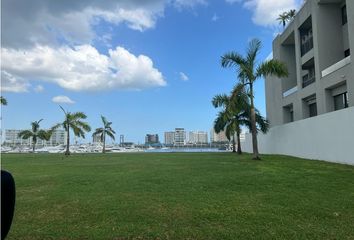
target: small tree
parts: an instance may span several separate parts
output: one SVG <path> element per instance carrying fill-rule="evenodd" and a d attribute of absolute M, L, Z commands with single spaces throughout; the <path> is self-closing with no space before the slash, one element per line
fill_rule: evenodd
<path fill-rule="evenodd" d="M 287 22 L 289 22 L 294 18 L 296 14 L 296 10 L 295 9 L 291 9 L 293 10 L 290 10 L 286 12 L 281 13 L 277 19 L 278 20 L 280 24 L 282 24 L 285 29 L 285 27 Z"/>
<path fill-rule="evenodd" d="M 35 151 L 35 147 L 38 139 L 44 140 L 48 141 L 50 139 L 51 135 L 52 132 L 50 131 L 41 130 L 39 124 L 43 119 L 38 120 L 40 121 L 35 121 L 31 123 L 32 130 L 27 130 L 21 131 L 18 135 L 19 137 L 23 139 L 27 139 L 32 138 L 32 148 L 33 154 Z"/>
<path fill-rule="evenodd" d="M 114 140 L 115 140 L 114 133 L 115 135 L 115 131 L 114 131 L 111 126 L 112 122 L 108 122 L 106 118 L 103 116 L 101 116 L 102 121 L 103 123 L 103 127 L 99 128 L 97 128 L 93 134 L 93 138 L 95 136 L 100 136 L 100 138 L 103 144 L 102 153 L 105 153 L 105 151 L 106 135 L 107 135 Z"/>

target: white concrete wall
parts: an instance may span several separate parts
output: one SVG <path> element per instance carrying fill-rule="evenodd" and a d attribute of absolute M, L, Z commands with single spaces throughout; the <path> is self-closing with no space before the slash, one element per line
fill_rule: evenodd
<path fill-rule="evenodd" d="M 344 163 L 354 165 L 354 107 L 349 108 L 320 115 L 315 117 L 297 121 L 282 125 L 273 127 L 266 135 L 262 134 L 258 134 L 258 144 L 260 153 L 269 154 L 281 154 L 294 156 L 311 159 L 323 160 L 331 162 Z M 251 134 L 246 134 L 246 138 L 242 145 L 242 150 L 246 152 L 252 152 L 252 143 Z"/>

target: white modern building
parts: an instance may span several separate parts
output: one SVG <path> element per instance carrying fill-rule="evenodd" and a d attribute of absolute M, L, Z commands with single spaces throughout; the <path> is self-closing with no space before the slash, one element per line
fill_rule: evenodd
<path fill-rule="evenodd" d="M 167 145 L 173 145 L 174 143 L 175 132 L 171 131 L 167 132 L 165 132 L 164 135 L 164 144 Z"/>
<path fill-rule="evenodd" d="M 182 146 L 186 144 L 186 132 L 184 128 L 175 128 L 174 137 L 174 145 L 177 146 Z"/>
<path fill-rule="evenodd" d="M 23 139 L 18 136 L 21 131 L 23 131 L 24 130 L 9 129 L 5 131 L 5 139 L 4 144 L 15 145 L 32 145 L 32 138 L 27 139 Z M 37 145 L 40 146 L 54 146 L 67 143 L 66 142 L 66 131 L 62 130 L 54 130 L 51 137 L 48 141 L 46 141 L 39 139 L 37 141 Z"/>
<path fill-rule="evenodd" d="M 208 142 L 208 133 L 204 131 L 190 131 L 189 134 L 188 143 L 191 144 L 207 144 Z"/>
<path fill-rule="evenodd" d="M 354 48 L 354 0 L 307 0 L 291 22 L 273 41 L 273 58 L 282 61 L 287 65 L 290 75 L 286 78 L 267 77 L 265 81 L 267 119 L 270 121 L 270 131 L 265 135 L 259 133 L 258 138 L 259 151 L 262 153 L 291 155 L 311 159 L 325 160 L 335 162 L 354 164 L 354 64 L 351 54 Z M 246 139 L 243 145 L 245 151 L 252 152 L 251 136 L 246 134 Z"/>
<path fill-rule="evenodd" d="M 288 78 L 279 79 L 275 77 L 268 77 L 265 82 L 266 90 L 267 117 L 272 127 L 316 116 L 349 107 L 354 106 L 354 70 L 351 55 L 351 49 L 354 49 L 354 0 L 308 0 L 299 11 L 294 19 L 287 27 L 282 34 L 278 35 L 273 42 L 273 58 L 280 60 L 288 66 L 289 74 Z"/>

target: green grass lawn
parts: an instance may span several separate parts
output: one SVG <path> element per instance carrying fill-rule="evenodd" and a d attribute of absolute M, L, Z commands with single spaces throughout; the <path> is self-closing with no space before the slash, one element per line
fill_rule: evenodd
<path fill-rule="evenodd" d="M 354 167 L 282 156 L 263 156 L 263 161 L 252 161 L 250 155 L 237 156 L 231 153 L 142 153 L 138 154 L 91 154 L 70 156 L 39 154 L 2 154 L 2 168 L 10 171 L 15 178 L 17 187 L 17 200 L 14 221 L 7 239 L 94 239 L 112 239 L 116 240 L 133 239 L 354 239 Z"/>

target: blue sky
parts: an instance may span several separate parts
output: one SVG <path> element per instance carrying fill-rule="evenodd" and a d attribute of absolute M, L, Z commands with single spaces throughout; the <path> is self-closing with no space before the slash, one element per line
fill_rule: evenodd
<path fill-rule="evenodd" d="M 2 71 L 2 95 L 6 97 L 9 104 L 2 108 L 2 129 L 21 129 L 28 128 L 31 121 L 43 118 L 42 127 L 49 127 L 63 119 L 59 104 L 70 111 L 82 111 L 87 114 L 89 123 L 93 129 L 101 125 L 101 114 L 113 122 L 113 126 L 118 134 L 124 134 L 126 141 L 143 142 L 146 133 L 158 133 L 163 142 L 163 132 L 172 130 L 176 127 L 183 127 L 187 130 L 197 130 L 210 131 L 217 112 L 211 105 L 211 100 L 214 95 L 229 92 L 236 81 L 234 70 L 220 68 L 220 56 L 229 51 L 243 52 L 251 38 L 259 38 L 264 45 L 258 60 L 264 60 L 271 52 L 271 42 L 280 25 L 273 18 L 280 12 L 298 6 L 300 2 L 293 0 L 276 1 L 271 7 L 262 0 L 229 1 L 183 0 L 169 1 L 155 0 L 141 6 L 138 1 L 121 1 L 113 2 L 110 9 L 85 1 L 77 6 L 72 6 L 64 1 L 56 6 L 47 5 L 43 6 L 41 1 L 33 1 L 32 13 L 27 20 L 23 13 L 26 7 L 13 1 L 6 0 L 3 4 L 4 18 L 3 22 Z M 259 80 L 256 85 L 256 106 L 265 115 L 264 80 Z M 10 21 L 10 15 L 21 18 L 14 23 Z M 90 133 L 84 141 L 91 140 Z"/>

